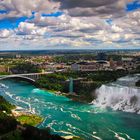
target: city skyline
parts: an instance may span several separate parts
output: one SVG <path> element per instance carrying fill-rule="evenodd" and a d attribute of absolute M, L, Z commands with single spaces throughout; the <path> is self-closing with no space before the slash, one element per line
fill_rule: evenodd
<path fill-rule="evenodd" d="M 77 0 L 67 0 L 63 1 L 59 0 L 27 0 L 29 1 L 21 0 L 0 0 L 0 50 L 23 50 L 58 49 L 140 49 L 140 1 L 138 0 L 83 0 L 85 1 Z"/>

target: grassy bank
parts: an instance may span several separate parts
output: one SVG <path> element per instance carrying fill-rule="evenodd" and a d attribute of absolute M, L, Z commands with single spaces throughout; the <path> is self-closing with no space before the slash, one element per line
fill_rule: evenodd
<path fill-rule="evenodd" d="M 31 114 L 29 115 L 25 114 L 27 115 L 23 115 L 16 117 L 17 121 L 18 121 L 22 124 L 27 124 L 28 125 L 35 126 L 39 124 L 43 121 L 43 118 L 39 116 Z"/>

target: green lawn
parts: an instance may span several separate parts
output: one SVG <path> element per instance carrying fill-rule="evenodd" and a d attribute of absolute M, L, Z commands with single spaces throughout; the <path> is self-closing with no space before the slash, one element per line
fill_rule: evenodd
<path fill-rule="evenodd" d="M 43 121 L 43 118 L 40 117 L 35 115 L 22 115 L 18 117 L 17 116 L 17 121 L 18 121 L 22 124 L 27 124 L 33 126 L 35 126 Z"/>

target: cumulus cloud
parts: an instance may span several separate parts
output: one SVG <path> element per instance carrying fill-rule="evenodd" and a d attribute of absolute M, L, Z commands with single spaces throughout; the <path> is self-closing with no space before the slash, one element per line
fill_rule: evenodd
<path fill-rule="evenodd" d="M 24 0 L 1 0 L 0 3 L 0 8 L 1 10 L 5 10 L 8 12 L 1 14 L 0 15 L 0 19 L 7 18 L 15 18 L 19 17 L 24 16 L 30 17 L 32 14 L 32 12 L 49 13 L 53 12 L 57 10 L 59 6 L 59 3 L 58 2 L 56 3 L 52 1 L 48 0 L 26 0 L 28 1 Z"/>
<path fill-rule="evenodd" d="M 72 16 L 92 16 L 99 15 L 97 16 L 108 17 L 121 16 L 125 14 L 126 5 L 129 4 L 127 3 L 133 1 L 131 0 L 83 0 L 85 1 L 77 0 L 66 0 L 62 1 L 60 0 L 55 0 L 61 2 L 61 7 L 59 8 L 66 10 Z"/>
<path fill-rule="evenodd" d="M 4 29 L 2 30 L 0 30 L 0 38 L 8 38 L 12 33 L 10 30 Z"/>
<path fill-rule="evenodd" d="M 84 1 L 78 0 L 35 0 L 26 0 L 28 1 L 22 0 L 1 0 L 0 3 L 0 8 L 1 10 L 5 10 L 8 12 L 1 14 L 0 15 L 0 19 L 5 18 L 12 18 L 24 16 L 30 17 L 32 14 L 32 12 L 43 13 L 51 13 L 57 11 L 58 9 L 62 10 L 66 13 L 68 12 L 69 15 L 74 16 L 93 16 L 97 15 L 101 17 L 108 17 L 121 16 L 125 14 L 126 5 L 129 4 L 127 3 L 133 1 L 131 0 L 82 0 Z"/>
<path fill-rule="evenodd" d="M 35 26 L 35 24 L 34 23 L 22 22 L 21 22 L 16 30 L 16 33 L 19 35 L 33 35 L 42 36 L 46 33 L 47 29 L 46 27 L 42 27 L 42 28 Z"/>
<path fill-rule="evenodd" d="M 134 46 L 138 47 L 140 42 L 140 10 L 138 9 L 127 13 L 126 8 L 127 3 L 131 2 L 132 0 L 78 0 L 63 0 L 65 1 L 57 0 L 27 0 L 29 1 L 21 0 L 4 0 L 0 2 L 0 9 L 8 11 L 0 14 L 0 19 L 5 18 L 17 18 L 23 16 L 31 17 L 33 11 L 35 16 L 19 23 L 18 27 L 12 31 L 7 29 L 1 30 L 0 33 L 0 37 L 4 44 L 6 40 L 17 46 L 30 46 L 30 44 L 36 48 L 40 46 L 44 47 L 70 47 L 81 48 L 79 47 L 90 48 L 115 47 Z M 63 14 L 59 16 L 43 16 L 42 13 L 53 13 L 59 9 L 63 11 Z"/>

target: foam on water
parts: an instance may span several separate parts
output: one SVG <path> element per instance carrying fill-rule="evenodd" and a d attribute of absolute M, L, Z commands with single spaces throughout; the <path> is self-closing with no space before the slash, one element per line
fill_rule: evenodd
<path fill-rule="evenodd" d="M 103 107 L 104 108 L 109 107 L 113 109 L 114 110 L 120 110 L 122 111 L 135 113 L 140 114 L 140 88 L 134 87 L 125 86 L 121 86 L 120 83 L 118 85 L 118 80 L 117 82 L 109 85 L 103 85 L 98 89 L 96 90 L 97 98 L 96 100 L 92 102 L 95 105 L 99 107 Z M 133 81 L 129 81 L 130 83 L 136 81 L 137 78 L 138 80 L 138 77 L 132 77 L 129 79 Z M 120 79 L 124 81 L 125 81 L 125 77 L 123 78 Z M 128 77 L 126 77 L 126 82 L 128 79 Z"/>
<path fill-rule="evenodd" d="M 78 120 L 82 120 L 81 119 L 78 115 L 74 114 L 71 114 L 71 117 Z"/>
<path fill-rule="evenodd" d="M 6 84 L 0 83 L 0 88 L 4 88 L 8 89 L 8 86 L 4 85 Z"/>
<path fill-rule="evenodd" d="M 116 132 L 112 130 L 109 129 L 109 131 L 115 134 L 115 135 L 113 136 L 119 140 L 135 140 L 132 138 L 128 135 L 124 133 Z"/>
<path fill-rule="evenodd" d="M 18 96 L 14 96 L 16 95 L 6 91 L 3 91 L 5 95 L 6 95 L 12 99 L 14 102 L 15 100 L 15 102 L 18 107 L 17 109 L 20 110 L 20 109 L 23 110 L 23 108 L 19 106 L 21 105 L 19 104 L 25 104 L 23 105 L 28 107 L 24 108 L 24 112 L 25 111 L 35 114 L 36 112 L 35 113 L 35 108 L 32 108 L 30 102 L 23 100 L 25 99 L 20 99 L 22 98 Z M 30 100 L 30 99 L 29 98 L 29 100 Z"/>
<path fill-rule="evenodd" d="M 64 113 L 68 113 L 72 116 L 71 117 L 77 120 L 81 120 L 81 118 L 76 114 L 72 113 L 72 111 L 63 111 L 65 110 L 61 107 L 60 106 L 60 111 Z"/>
<path fill-rule="evenodd" d="M 36 88 L 32 90 L 32 93 L 39 93 L 37 92 L 42 91 L 38 88 Z"/>
<path fill-rule="evenodd" d="M 5 92 L 5 94 L 11 98 L 12 100 L 13 98 L 13 94 L 12 94 L 9 92 Z"/>

